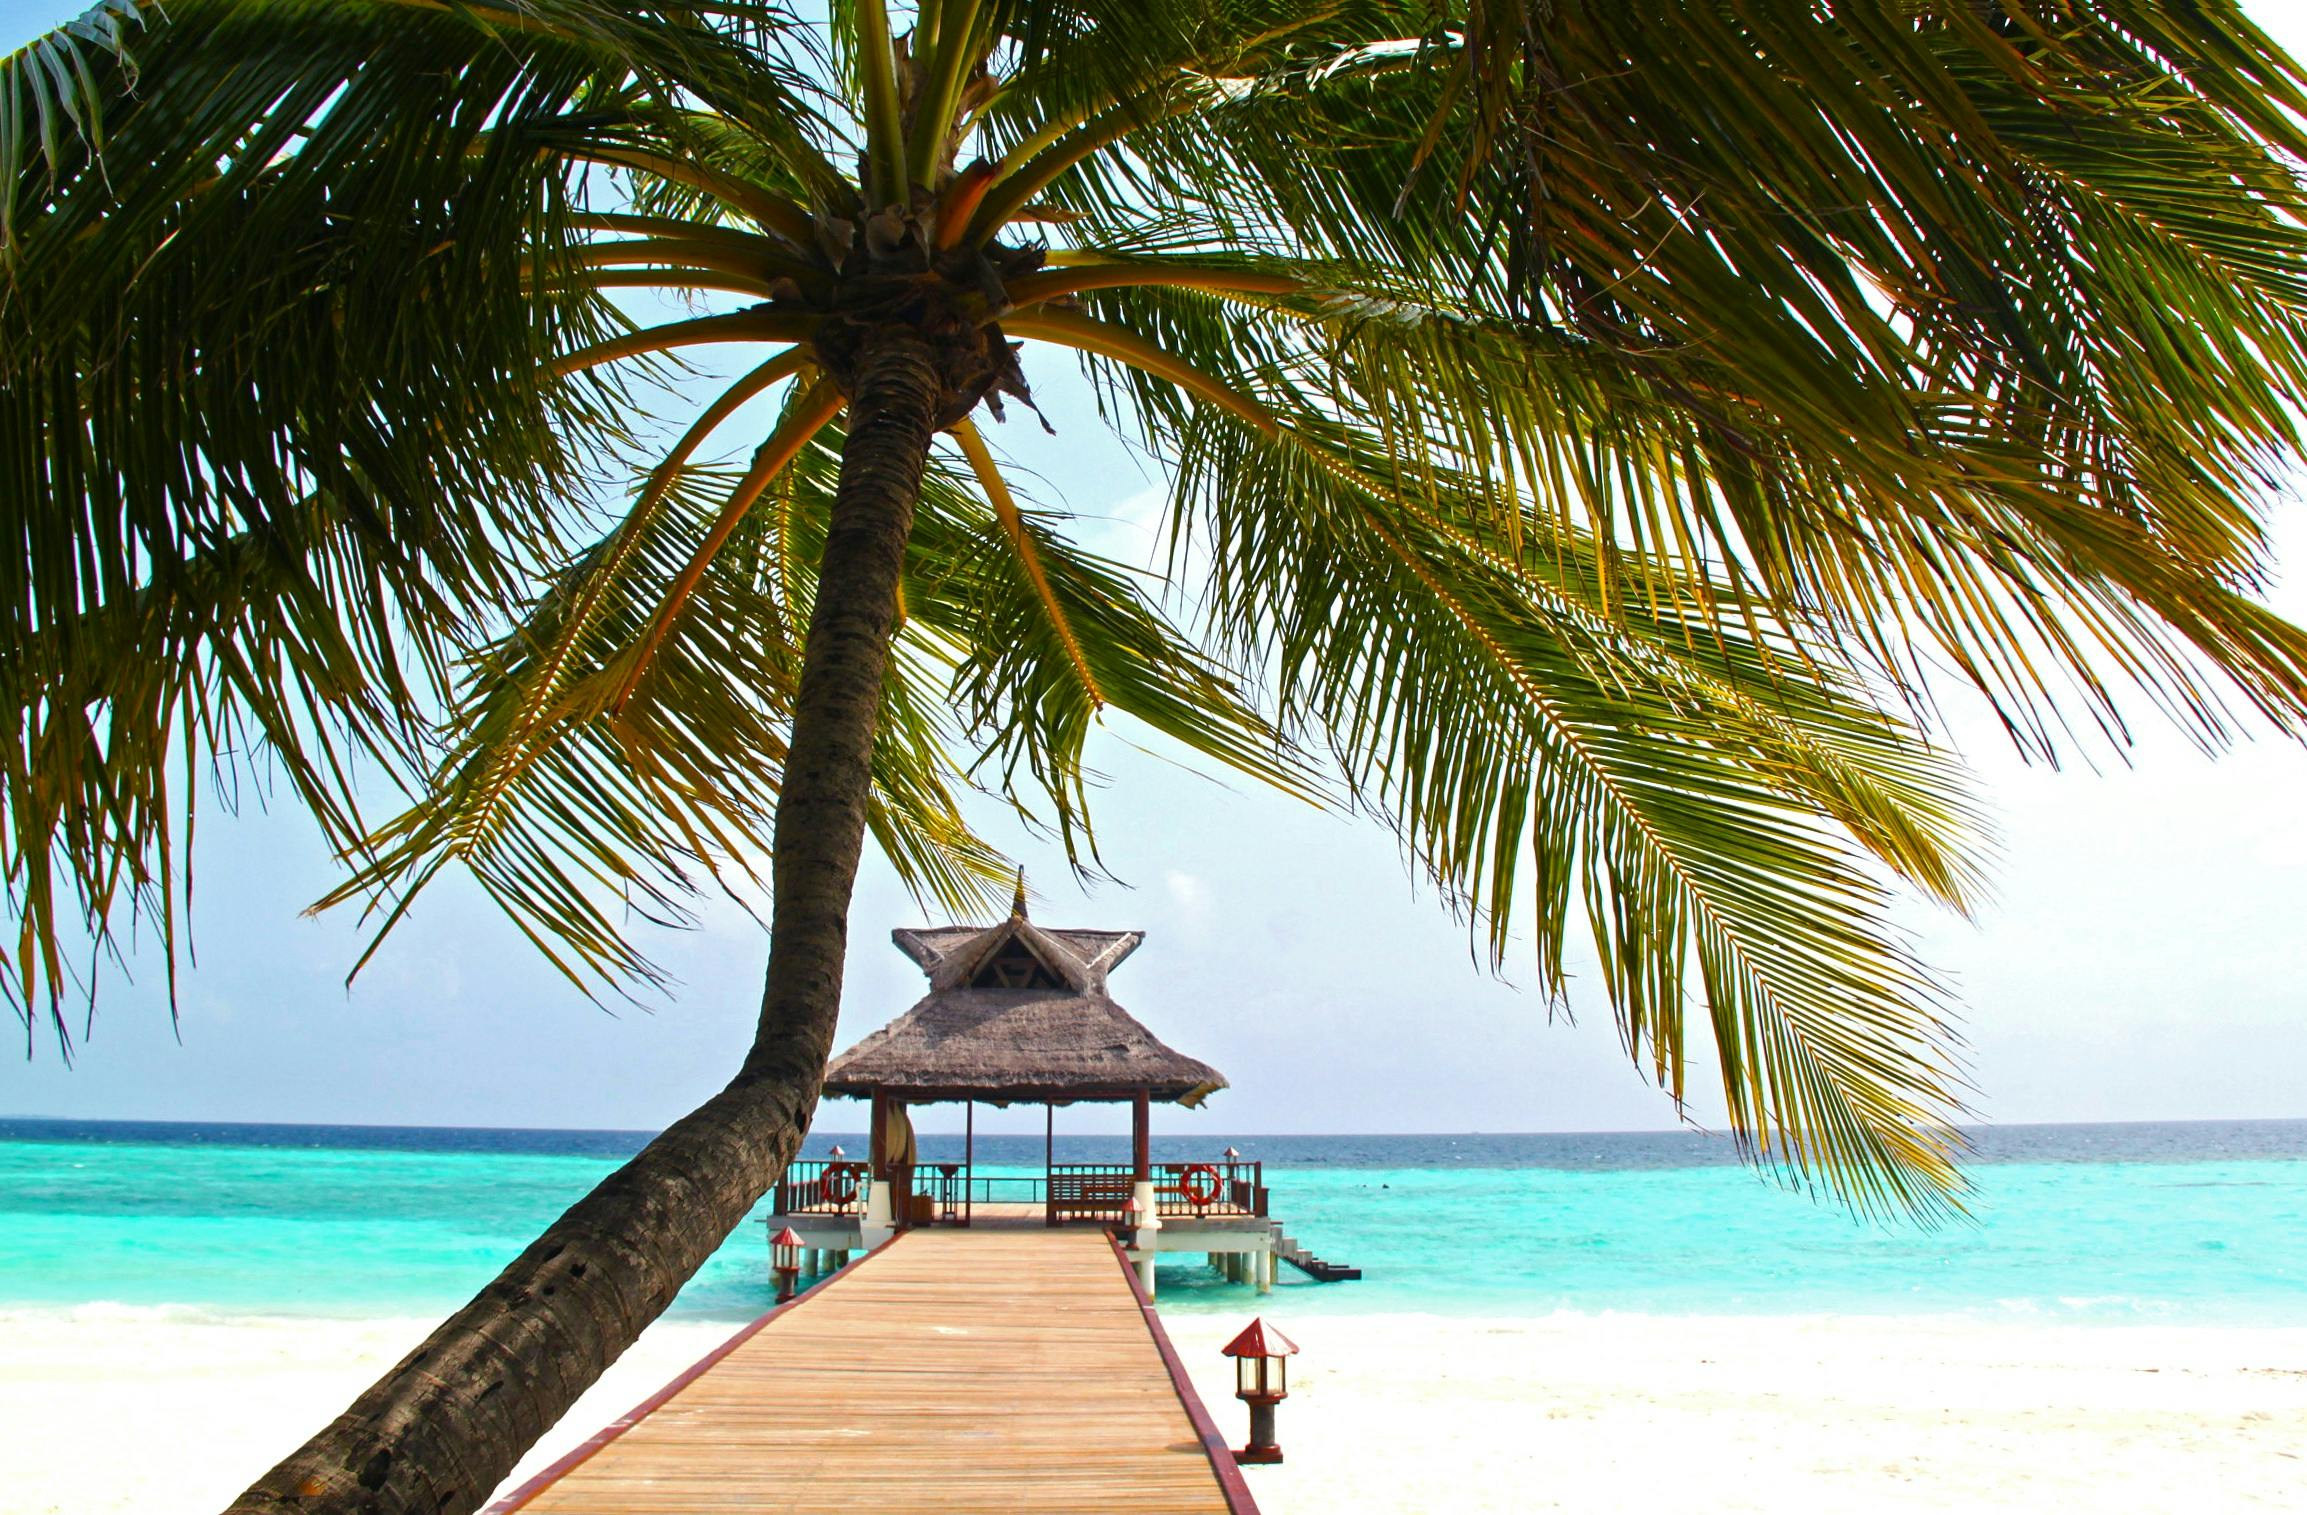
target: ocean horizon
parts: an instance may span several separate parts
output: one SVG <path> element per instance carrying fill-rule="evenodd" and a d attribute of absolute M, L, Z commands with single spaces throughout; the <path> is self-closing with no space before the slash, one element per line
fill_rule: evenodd
<path fill-rule="evenodd" d="M 2083 1324 L 2307 1325 L 2307 1119 L 1994 1125 L 1969 1130 L 1970 1218 L 1928 1228 L 1857 1221 L 1826 1199 L 1742 1165 L 1728 1138 L 1694 1131 L 1360 1134 L 1172 1133 L 1155 1137 L 1156 1159 L 1206 1158 L 1229 1144 L 1265 1164 L 1275 1215 L 1317 1253 L 1364 1268 L 1362 1282 L 1320 1285 L 1285 1272 L 1267 1306 L 1279 1313 L 1778 1315 L 1934 1315 Z M 348 1317 L 440 1314 L 462 1302 L 556 1214 L 653 1133 L 525 1128 L 100 1121 L 0 1117 L 0 1308 L 170 1307 L 215 1313 Z M 761 1229 L 750 1220 L 699 1270 L 668 1315 L 703 1320 L 747 1320 L 771 1304 Z M 1257 1296 L 1198 1265 L 1164 1259 L 1164 1312 L 1239 1311 Z M 1042 1136 L 979 1134 L 980 1173 L 1038 1172 Z M 1126 1137 L 1059 1133 L 1059 1161 L 1110 1161 L 1126 1154 Z M 803 1155 L 865 1148 L 861 1132 L 813 1132 Z M 921 1133 L 923 1161 L 959 1159 L 959 1133 Z"/>
<path fill-rule="evenodd" d="M 71 1117 L 0 1111 L 0 1140 L 137 1140 L 139 1133 L 152 1133 L 156 1139 L 225 1140 L 230 1133 L 279 1134 L 282 1140 L 263 1144 L 288 1144 L 292 1134 L 320 1133 L 353 1145 L 368 1133 L 381 1145 L 471 1141 L 479 1146 L 519 1137 L 539 1138 L 538 1152 L 563 1152 L 569 1142 L 599 1143 L 605 1148 L 629 1153 L 659 1133 L 643 1128 L 593 1127 L 570 1128 L 423 1123 L 170 1120 Z M 1530 1131 L 1225 1132 L 1214 1137 L 1173 1132 L 1167 1136 L 1183 1142 L 1237 1141 L 1245 1137 L 1269 1141 L 1476 1139 L 1570 1141 L 1588 1137 L 1667 1138 L 1705 1143 L 1731 1143 L 1730 1134 L 1686 1126 L 1627 1128 L 1583 1128 Z M 2300 1156 L 2307 1156 L 2307 1134 L 2295 1145 L 2279 1142 L 2283 1127 L 2307 1129 L 2307 1115 L 2278 1117 L 2201 1117 L 2143 1120 L 1974 1123 L 1954 1127 L 1968 1142 L 1985 1145 L 1985 1160 L 1994 1160 L 1997 1133 L 2055 1132 L 2112 1133 L 2216 1127 L 2245 1137 L 2258 1130 Z M 812 1131 L 801 1155 L 818 1156 L 826 1146 L 865 1140 L 862 1129 Z M 1060 1133 L 1059 1140 L 1100 1141 L 1105 1136 Z M 923 1131 L 920 1136 L 962 1138 L 963 1132 Z M 979 1138 L 1026 1139 L 1019 1133 L 987 1133 Z"/>

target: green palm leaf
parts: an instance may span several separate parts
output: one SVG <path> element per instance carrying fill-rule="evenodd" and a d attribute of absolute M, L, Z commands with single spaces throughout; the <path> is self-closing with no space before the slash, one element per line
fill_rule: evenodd
<path fill-rule="evenodd" d="M 365 839 L 372 858 L 321 905 L 367 896 L 388 907 L 371 952 L 431 879 L 450 866 L 464 869 L 580 987 L 625 977 L 663 983 L 662 972 L 634 946 L 618 908 L 657 923 L 684 924 L 691 899 L 708 883 L 760 893 L 809 605 L 801 586 L 821 547 L 827 467 L 797 469 L 782 477 L 763 511 L 749 515 L 695 586 L 693 601 L 656 646 L 638 699 L 618 700 L 667 592 L 740 476 L 694 465 L 639 491 L 646 505 L 573 560 L 543 598 L 471 664 L 442 732 L 450 745 L 415 805 Z M 948 909 L 965 912 L 999 898 L 1008 865 L 969 831 L 956 806 L 952 719 L 936 696 L 948 672 L 934 657 L 906 656 L 888 688 L 876 763 L 875 834 L 907 882 Z"/>
<path fill-rule="evenodd" d="M 1391 436 L 1483 444 L 1489 466 L 1528 467 L 1563 520 L 1674 558 L 1732 567 L 1754 595 L 1822 610 L 1912 681 L 1924 647 L 1949 655 L 2038 747 L 2050 748 L 2075 689 L 2087 718 L 2119 730 L 2108 665 L 2147 681 L 2166 708 L 2211 740 L 2230 729 L 2202 652 L 2285 722 L 2297 718 L 2297 647 L 2244 646 L 2226 596 L 2259 583 L 2265 542 L 2250 500 L 2296 437 L 2280 399 L 2299 383 L 2300 187 L 2268 152 L 2298 152 L 2299 132 L 2235 90 L 2198 96 L 2171 84 L 2160 58 L 2242 59 L 2279 99 L 2298 92 L 2287 62 L 2225 7 L 2190 53 L 2153 25 L 2168 54 L 2124 40 L 2114 23 L 2024 49 L 1952 6 L 1945 17 L 1892 24 L 1857 6 L 1833 20 L 1647 5 L 1526 13 L 1509 4 L 1419 52 L 1386 45 L 1426 34 L 1410 16 L 1358 12 L 1199 108 L 1167 116 L 1052 185 L 1087 249 L 1258 250 L 1313 260 L 1361 337 L 1334 403 L 1385 417 Z M 1486 131 L 1461 57 L 1483 48 L 1484 88 L 1526 101 L 1514 132 Z M 1447 172 L 1430 171 L 1435 120 L 1475 147 Z M 1233 357 L 1230 324 L 1214 317 L 1189 361 Z M 2171 573 L 2147 573 L 2124 533 L 2148 535 Z M 2075 605 L 2044 606 L 2043 578 L 2074 579 Z"/>
<path fill-rule="evenodd" d="M 1503 955 L 1511 924 L 1530 928 L 1544 988 L 1565 993 L 1564 947 L 1584 920 L 1629 1048 L 1681 1100 L 1691 1011 L 1705 1006 L 1735 1132 L 1858 1206 L 1927 1210 L 1952 1174 L 1949 1089 L 1957 1085 L 1944 993 L 1881 920 L 1892 896 L 1881 862 L 1961 905 L 1977 888 L 1962 852 L 1976 835 L 1957 769 L 1800 648 L 1762 646 L 1694 617 L 1685 585 L 1679 613 L 1607 612 L 1591 596 L 1598 567 L 1590 543 L 1551 542 L 1524 573 L 1505 573 L 1433 531 L 1404 503 L 1348 484 L 1298 446 L 1280 445 L 1231 417 L 1205 413 L 1185 441 L 1185 506 L 1201 519 L 1221 627 L 1242 652 L 1281 668 L 1285 726 L 1324 737 L 1358 795 L 1390 817 L 1437 885 L 1487 919 L 1492 954 Z M 1295 499 L 1296 515 L 1250 522 L 1231 501 Z M 1634 570 L 1622 569 L 1621 606 L 1646 603 Z"/>

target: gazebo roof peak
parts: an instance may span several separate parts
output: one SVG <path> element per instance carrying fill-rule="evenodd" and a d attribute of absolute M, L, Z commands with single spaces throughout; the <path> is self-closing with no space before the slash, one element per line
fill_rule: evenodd
<path fill-rule="evenodd" d="M 833 1060 L 824 1086 L 828 1095 L 856 1097 L 878 1090 L 918 1098 L 982 1098 L 998 1103 L 1123 1099 L 1138 1091 L 1192 1106 L 1226 1082 L 1216 1070 L 1167 1046 L 1110 998 L 1107 975 L 1144 941 L 1141 932 L 1043 928 L 1018 909 L 993 925 L 897 929 L 891 938 L 929 977 L 929 993 L 910 1010 Z"/>
<path fill-rule="evenodd" d="M 935 991 L 971 988 L 1033 987 L 1034 974 L 1018 974 L 1020 952 L 1037 964 L 1048 981 L 1040 987 L 1064 986 L 1082 992 L 1103 993 L 1108 973 L 1143 943 L 1143 933 L 1044 928 L 1033 922 L 1020 905 L 1008 918 L 988 927 L 901 928 L 892 932 L 892 941 L 923 969 Z"/>

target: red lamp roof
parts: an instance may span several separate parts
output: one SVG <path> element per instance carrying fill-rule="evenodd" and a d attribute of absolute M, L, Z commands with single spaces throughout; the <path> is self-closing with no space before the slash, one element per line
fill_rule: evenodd
<path fill-rule="evenodd" d="M 1232 1357 L 1277 1357 L 1297 1354 L 1300 1349 L 1278 1330 L 1265 1324 L 1261 1318 L 1256 1318 L 1236 1337 L 1221 1350 L 1223 1354 Z"/>
<path fill-rule="evenodd" d="M 771 1239 L 771 1245 L 779 1247 L 799 1247 L 803 1245 L 802 1239 L 788 1224 L 775 1236 Z"/>

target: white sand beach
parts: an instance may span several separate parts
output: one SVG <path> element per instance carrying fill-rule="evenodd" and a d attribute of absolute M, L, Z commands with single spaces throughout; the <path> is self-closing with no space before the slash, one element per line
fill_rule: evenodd
<path fill-rule="evenodd" d="M 422 1339 L 436 1320 L 408 1318 L 359 1319 L 221 1316 L 191 1309 L 91 1305 L 68 1308 L 0 1310 L 0 1515 L 212 1515 Z M 515 1476 L 523 1479 L 645 1398 L 729 1335 L 734 1326 L 662 1321 L 645 1334 L 532 1453 Z"/>
<path fill-rule="evenodd" d="M 1274 1312 L 1303 1348 L 1278 1425 L 1289 1462 L 1248 1473 L 1267 1515 L 1457 1511 L 2162 1511 L 2297 1510 L 2307 1483 L 2307 1330 L 1992 1325 L 1950 1319 L 1574 1317 L 1471 1319 L 1400 1315 L 1293 1316 Z M 220 1318 L 190 1311 L 91 1307 L 0 1312 L 0 1515 L 211 1512 L 405 1350 L 426 1321 Z M 520 1477 L 595 1431 L 720 1341 L 731 1328 L 675 1321 L 655 1326 L 533 1454 Z M 1222 1429 L 1238 1436 L 1244 1420 L 1218 1347 L 1242 1322 L 1230 1316 L 1171 1315 L 1166 1323 Z"/>
<path fill-rule="evenodd" d="M 1399 1315 L 1282 1318 L 1302 1350 L 1277 1427 L 1289 1462 L 1249 1473 L 1267 1515 L 1311 1515 L 1320 1511 L 1681 1511 L 2186 1512 L 2302 1509 L 2307 1467 L 2307 1330 L 2005 1326 L 1933 1319 L 1580 1317 L 1474 1320 Z M 1166 1322 L 1222 1430 L 1238 1435 L 1246 1420 L 1218 1351 L 1232 1327 L 1184 1316 Z"/>

